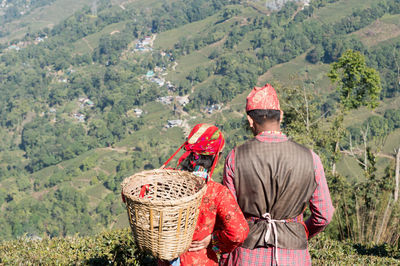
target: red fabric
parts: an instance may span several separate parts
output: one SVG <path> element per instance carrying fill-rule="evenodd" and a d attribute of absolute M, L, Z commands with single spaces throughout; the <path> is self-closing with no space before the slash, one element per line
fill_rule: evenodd
<path fill-rule="evenodd" d="M 254 88 L 249 94 L 246 99 L 246 111 L 252 111 L 250 110 L 260 109 L 264 110 L 269 109 L 276 110 L 280 110 L 280 106 L 278 98 L 275 89 L 269 84 L 267 84 L 263 87 L 254 87 Z"/>
<path fill-rule="evenodd" d="M 204 124 L 197 124 L 192 130 L 189 135 L 187 140 L 163 165 L 164 168 L 180 150 L 184 146 L 186 151 L 178 160 L 178 165 L 193 152 L 194 154 L 207 155 L 215 155 L 212 167 L 209 171 L 207 181 L 211 179 L 213 172 L 218 161 L 220 151 L 223 149 L 225 142 L 222 132 L 215 126 L 202 123 Z"/>
<path fill-rule="evenodd" d="M 242 244 L 247 236 L 249 231 L 247 223 L 236 201 L 229 190 L 225 186 L 210 180 L 207 185 L 207 190 L 202 200 L 200 208 L 200 212 L 196 228 L 193 237 L 194 241 L 202 240 L 212 233 L 217 240 L 219 249 L 223 252 L 230 252 Z M 186 252 L 180 256 L 181 262 L 181 266 L 190 265 L 218 265 L 218 259 L 210 244 L 209 248 L 194 252 Z M 160 261 L 159 265 L 163 265 Z"/>
<path fill-rule="evenodd" d="M 126 203 L 126 201 L 125 197 L 123 193 L 123 191 L 121 191 L 121 195 L 123 203 Z"/>
<path fill-rule="evenodd" d="M 305 229 L 309 238 L 313 237 L 321 231 L 328 225 L 332 218 L 334 210 L 326 180 L 322 163 L 318 155 L 312 152 L 314 167 L 315 179 L 317 183 L 317 187 L 309 201 L 309 207 L 311 211 L 311 216 L 305 223 Z M 252 250 L 240 247 L 229 254 L 223 254 L 221 258 L 220 265 L 271 265 L 275 265 L 273 247 L 265 248 L 257 248 Z M 308 249 L 304 250 L 293 250 L 277 248 L 280 265 L 311 265 L 311 258 Z M 234 149 L 228 155 L 225 162 L 223 182 L 229 189 L 236 199 L 236 188 L 233 183 L 235 171 Z M 282 142 L 288 140 L 287 136 L 283 134 L 275 132 L 263 132 L 256 136 L 256 139 L 262 142 Z M 302 218 L 297 221 L 300 222 Z"/>
<path fill-rule="evenodd" d="M 195 152 L 193 153 L 204 155 L 215 155 L 221 151 L 225 143 L 224 138 L 222 133 L 216 126 L 205 124 L 197 124 L 190 133 L 184 146 L 186 151 Z"/>
<path fill-rule="evenodd" d="M 211 179 L 213 173 L 216 165 L 218 161 L 219 154 L 222 150 L 224 146 L 225 141 L 222 132 L 215 126 L 207 124 L 197 124 L 192 130 L 189 135 L 185 145 L 185 150 L 187 151 L 179 160 L 179 164 L 192 152 L 196 154 L 207 155 L 215 155 L 214 161 L 212 166 L 209 171 L 207 181 Z"/>
<path fill-rule="evenodd" d="M 141 198 L 143 198 L 149 190 L 150 189 L 150 185 L 148 184 L 144 185 L 141 187 L 141 188 L 139 196 Z"/>

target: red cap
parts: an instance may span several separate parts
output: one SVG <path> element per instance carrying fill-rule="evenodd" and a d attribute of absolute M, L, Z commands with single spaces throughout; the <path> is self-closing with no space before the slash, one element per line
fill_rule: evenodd
<path fill-rule="evenodd" d="M 250 110 L 260 109 L 264 110 L 268 109 L 275 110 L 280 110 L 280 106 L 278 98 L 275 89 L 269 84 L 267 84 L 263 87 L 254 87 L 254 88 L 249 94 L 246 99 L 246 111 L 252 111 Z"/>

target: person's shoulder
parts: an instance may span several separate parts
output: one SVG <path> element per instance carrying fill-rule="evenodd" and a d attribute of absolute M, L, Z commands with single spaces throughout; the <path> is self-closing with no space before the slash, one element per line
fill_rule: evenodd
<path fill-rule="evenodd" d="M 218 194 L 224 192 L 226 190 L 228 190 L 228 188 L 220 183 L 216 182 L 212 180 L 208 181 L 207 183 L 208 191 L 209 189 L 215 191 L 213 192 Z"/>
<path fill-rule="evenodd" d="M 211 180 L 207 182 L 207 186 L 209 187 L 221 189 L 221 187 L 225 187 L 223 185 L 219 183 L 212 180 Z"/>
<path fill-rule="evenodd" d="M 212 190 L 216 195 L 221 195 L 227 193 L 231 193 L 229 189 L 225 186 L 217 182 L 210 180 L 207 184 L 208 188 Z"/>
<path fill-rule="evenodd" d="M 257 140 L 256 138 L 252 138 L 245 141 L 245 142 L 239 145 L 238 145 L 234 148 L 235 152 L 239 150 L 248 150 L 249 146 L 253 144 L 253 143 L 258 141 Z"/>

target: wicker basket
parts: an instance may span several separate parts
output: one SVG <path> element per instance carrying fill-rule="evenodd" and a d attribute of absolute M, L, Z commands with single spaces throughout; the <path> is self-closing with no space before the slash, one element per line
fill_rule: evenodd
<path fill-rule="evenodd" d="M 150 252 L 154 256 L 166 260 L 171 260 L 177 257 L 188 249 L 191 242 L 196 225 L 199 212 L 199 208 L 203 196 L 206 191 L 206 184 L 203 178 L 198 177 L 189 172 L 175 170 L 157 169 L 158 170 L 145 171 L 126 178 L 122 184 L 122 193 L 125 198 L 129 221 L 136 243 L 141 250 Z M 143 186 L 147 186 L 147 193 L 142 197 L 139 196 Z"/>

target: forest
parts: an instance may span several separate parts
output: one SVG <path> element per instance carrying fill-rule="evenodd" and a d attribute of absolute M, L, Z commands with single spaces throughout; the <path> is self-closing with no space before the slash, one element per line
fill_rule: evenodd
<path fill-rule="evenodd" d="M 373 33 L 388 25 L 400 26 L 400 2 L 395 0 L 366 1 L 361 4 L 354 0 L 313 0 L 306 6 L 296 2 L 289 2 L 279 11 L 270 11 L 257 1 L 191 0 L 122 2 L 118 5 L 109 0 L 98 0 L 94 11 L 93 6 L 85 6 L 52 27 L 27 31 L 24 37 L 0 43 L 0 210 L 0 240 L 12 240 L 23 236 L 62 237 L 75 235 L 91 236 L 106 229 L 127 227 L 126 213 L 120 199 L 120 184 L 124 178 L 142 170 L 158 168 L 182 142 L 189 127 L 199 122 L 215 123 L 228 136 L 224 154 L 251 136 L 245 125 L 244 98 L 252 87 L 269 81 L 277 89 L 285 113 L 284 130 L 291 138 L 313 149 L 322 159 L 336 209 L 335 218 L 325 234 L 330 239 L 360 243 L 385 243 L 399 249 L 399 221 L 398 184 L 396 178 L 400 144 L 400 66 L 400 33 Z M 10 5 L 0 12 L 0 23 L 17 23 L 27 1 L 6 1 Z M 357 85 L 346 83 L 346 66 L 358 61 L 356 76 L 365 77 Z M 329 10 L 354 3 L 342 14 L 328 16 Z M 30 1 L 30 8 L 45 8 L 53 1 Z M 181 120 L 181 126 L 170 128 L 166 127 L 171 120 Z M 300 59 L 302 63 L 301 71 L 288 72 Z M 216 171 L 217 181 L 221 181 L 222 167 L 221 162 Z M 186 98 L 188 103 L 181 104 L 180 98 Z"/>

